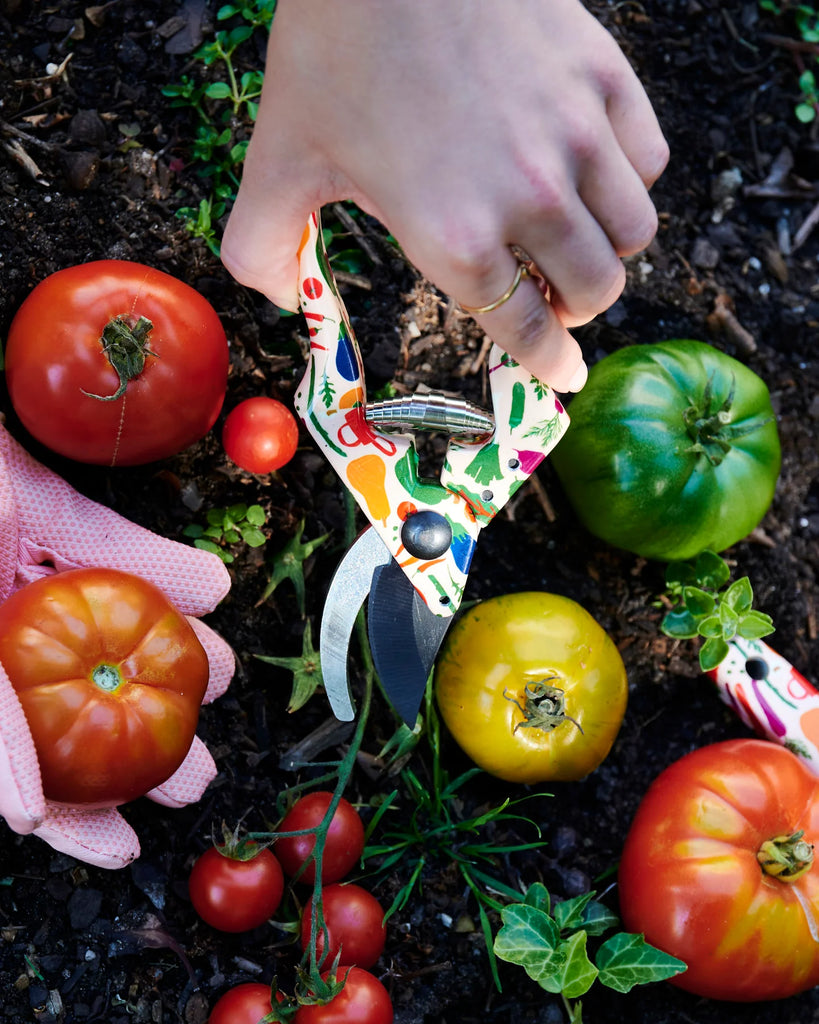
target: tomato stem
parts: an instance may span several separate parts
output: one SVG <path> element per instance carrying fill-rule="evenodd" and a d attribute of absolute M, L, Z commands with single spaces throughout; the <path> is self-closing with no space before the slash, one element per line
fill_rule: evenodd
<path fill-rule="evenodd" d="M 537 728 L 549 733 L 568 719 L 583 733 L 582 728 L 576 720 L 567 714 L 565 707 L 565 692 L 560 687 L 549 685 L 550 681 L 558 679 L 558 676 L 551 676 L 537 682 L 525 684 L 522 705 L 508 690 L 504 690 L 504 697 L 516 705 L 524 716 L 523 721 L 517 723 L 514 732 L 521 728 Z"/>
<path fill-rule="evenodd" d="M 757 858 L 765 874 L 776 878 L 784 882 L 793 882 L 810 870 L 814 857 L 814 846 L 804 840 L 804 831 L 800 830 L 791 834 L 778 836 L 763 842 L 757 854 Z"/>
<path fill-rule="evenodd" d="M 683 420 L 687 431 L 693 442 L 687 453 L 703 454 L 713 466 L 719 466 L 732 449 L 733 442 L 741 437 L 754 432 L 770 421 L 770 416 L 761 422 L 757 419 L 753 419 L 744 426 L 731 425 L 731 409 L 735 398 L 736 380 L 732 373 L 730 389 L 723 402 L 715 408 L 713 392 L 713 377 L 709 378 L 705 386 L 699 403 L 693 398 L 683 414 Z"/>
<path fill-rule="evenodd" d="M 92 670 L 91 677 L 92 682 L 102 690 L 109 692 L 115 692 L 123 682 L 122 675 L 117 667 L 105 663 L 101 663 Z"/>
<path fill-rule="evenodd" d="M 109 320 L 104 329 L 100 340 L 103 351 L 119 379 L 119 386 L 113 394 L 106 396 L 96 394 L 82 390 L 83 394 L 101 401 L 114 401 L 123 395 L 129 382 L 143 371 L 147 355 L 158 355 L 148 347 L 149 335 L 153 328 L 152 322 L 143 315 L 136 319 L 129 315 L 119 315 Z"/>

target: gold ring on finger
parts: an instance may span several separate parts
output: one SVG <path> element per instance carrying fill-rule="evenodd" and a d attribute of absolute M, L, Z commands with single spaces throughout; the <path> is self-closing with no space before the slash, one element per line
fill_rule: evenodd
<path fill-rule="evenodd" d="M 482 306 L 470 306 L 461 304 L 461 308 L 466 312 L 472 315 L 481 315 L 495 310 L 504 304 L 512 297 L 522 280 L 530 274 L 528 266 L 522 262 L 518 262 L 514 278 L 510 285 L 502 295 L 494 301 Z"/>

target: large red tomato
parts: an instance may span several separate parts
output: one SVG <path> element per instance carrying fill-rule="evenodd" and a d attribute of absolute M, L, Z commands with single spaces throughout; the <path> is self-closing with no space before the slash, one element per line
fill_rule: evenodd
<path fill-rule="evenodd" d="M 184 282 L 146 265 L 106 259 L 64 269 L 43 280 L 23 302 L 10 327 L 4 358 L 10 399 L 24 426 L 35 438 L 53 450 L 78 461 L 112 466 L 141 464 L 174 455 L 207 434 L 219 415 L 225 393 L 228 365 L 228 346 L 219 318 L 207 300 Z"/>
<path fill-rule="evenodd" d="M 720 742 L 694 751 L 667 768 L 650 787 L 637 812 L 625 844 L 619 872 L 620 910 L 628 931 L 644 933 L 647 941 L 687 963 L 689 969 L 673 978 L 672 983 L 704 997 L 735 1001 L 755 1001 L 785 998 L 819 984 L 819 867 L 813 858 L 813 847 L 819 840 L 819 781 L 790 750 L 768 741 L 743 739 Z"/>
<path fill-rule="evenodd" d="M 114 806 L 136 799 L 169 778 L 182 763 L 194 738 L 200 705 L 209 680 L 208 657 L 190 624 L 158 588 L 140 577 L 109 569 L 77 569 L 42 578 L 13 593 L 0 608 L 0 660 L 21 702 L 37 751 L 45 796 L 57 802 L 91 807 Z"/>

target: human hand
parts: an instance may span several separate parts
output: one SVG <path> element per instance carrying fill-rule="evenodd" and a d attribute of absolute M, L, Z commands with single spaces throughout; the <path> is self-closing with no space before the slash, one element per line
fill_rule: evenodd
<path fill-rule="evenodd" d="M 114 568 L 144 577 L 159 587 L 188 618 L 208 656 L 210 672 L 205 704 L 225 692 L 234 671 L 234 655 L 227 643 L 197 618 L 213 609 L 229 590 L 230 580 L 224 565 L 214 556 L 153 534 L 77 493 L 64 480 L 32 459 L 0 424 L 0 603 L 25 584 L 52 573 L 87 566 Z M 141 847 L 133 830 L 116 809 L 84 810 L 51 803 L 43 796 L 38 761 L 23 710 L 4 670 L 0 665 L 0 813 L 15 832 L 38 835 L 56 849 L 98 866 L 117 869 L 137 858 Z M 204 745 L 197 737 L 183 763 L 170 779 L 146 795 L 167 806 L 179 807 L 199 799 L 216 772 L 214 761 Z"/>
<path fill-rule="evenodd" d="M 426 5 L 410 0 L 282 0 L 273 21 L 259 116 L 245 163 L 242 184 L 224 235 L 221 257 L 231 274 L 286 309 L 298 309 L 296 250 L 309 212 L 328 202 L 349 197 L 389 228 L 422 274 L 466 307 L 485 307 L 506 293 L 518 268 L 510 246 L 517 245 L 535 262 L 548 287 L 526 276 L 507 301 L 476 318 L 494 341 L 534 374 L 560 391 L 579 389 L 586 379 L 582 353 L 566 328 L 586 322 L 614 302 L 626 282 L 621 257 L 644 249 L 656 231 L 657 217 L 647 191 L 666 165 L 668 150 L 647 96 L 615 41 L 577 0 L 516 0 L 468 5 L 452 0 Z"/>

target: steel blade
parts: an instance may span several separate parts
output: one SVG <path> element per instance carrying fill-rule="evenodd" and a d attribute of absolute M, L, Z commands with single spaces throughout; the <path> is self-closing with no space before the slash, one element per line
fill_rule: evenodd
<path fill-rule="evenodd" d="M 368 527 L 357 539 L 342 559 L 331 581 L 321 621 L 319 649 L 324 686 L 333 713 L 340 721 L 351 721 L 355 713 L 350 692 L 347 670 L 349 643 L 358 613 L 370 590 L 374 570 L 393 560 L 389 550 L 376 532 Z"/>
<path fill-rule="evenodd" d="M 387 695 L 395 709 L 410 728 L 414 727 L 427 682 L 443 638 L 452 619 L 434 615 L 409 581 L 395 559 L 374 570 L 368 606 L 368 634 L 375 667 Z"/>

